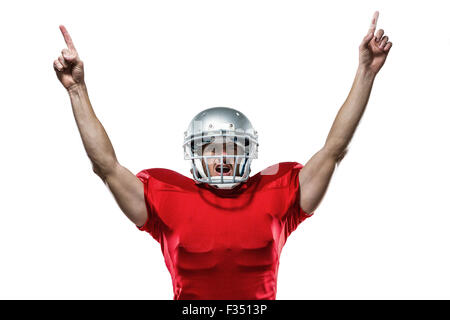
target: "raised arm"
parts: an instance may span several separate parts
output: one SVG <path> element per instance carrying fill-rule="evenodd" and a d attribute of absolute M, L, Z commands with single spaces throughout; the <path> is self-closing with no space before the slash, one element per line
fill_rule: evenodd
<path fill-rule="evenodd" d="M 104 128 L 96 116 L 90 102 L 84 78 L 84 66 L 69 34 L 65 27 L 61 25 L 60 29 L 67 45 L 68 46 L 61 51 L 61 55 L 54 61 L 53 66 L 58 78 L 68 93 L 72 104 L 72 109 L 83 144 L 88 156 L 91 161 L 94 173 L 98 175 L 111 191 L 116 201 L 121 209 L 129 219 L 139 226 L 145 223 L 147 216 L 147 212 L 144 195 L 144 190 L 142 182 L 132 173 L 127 169 L 120 165 L 117 159 L 112 145 Z"/>
<path fill-rule="evenodd" d="M 304 211 L 311 214 L 317 208 L 325 194 L 335 168 L 347 153 L 349 144 L 364 112 L 368 101 L 375 77 L 383 65 L 392 46 L 392 42 L 388 42 L 388 37 L 384 35 L 384 31 L 380 29 L 375 33 L 379 12 L 374 13 L 368 33 L 364 38 L 359 48 L 359 64 L 353 84 L 349 94 L 343 105 L 338 112 L 327 138 L 325 144 L 322 149 L 315 154 L 305 165 L 299 173 L 301 196 L 301 206 Z"/>

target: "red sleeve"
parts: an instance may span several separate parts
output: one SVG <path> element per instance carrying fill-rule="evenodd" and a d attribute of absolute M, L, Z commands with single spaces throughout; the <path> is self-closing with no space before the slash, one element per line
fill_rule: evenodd
<path fill-rule="evenodd" d="M 285 216 L 285 224 L 286 238 L 298 227 L 298 225 L 302 222 L 307 218 L 313 215 L 315 212 L 308 214 L 301 208 L 300 203 L 301 192 L 300 194 L 299 172 L 303 167 L 303 165 L 294 161 L 291 168 L 290 167 L 290 172 L 286 175 L 289 180 L 289 203 L 290 205 L 287 213 Z"/>
<path fill-rule="evenodd" d="M 139 230 L 148 232 L 154 239 L 160 242 L 162 231 L 161 233 L 162 227 L 162 222 L 157 214 L 155 207 L 152 204 L 152 200 L 151 177 L 148 169 L 144 169 L 135 175 L 142 181 L 144 190 L 145 200 L 147 211 L 147 219 L 144 225 L 140 226 L 135 225 Z"/>

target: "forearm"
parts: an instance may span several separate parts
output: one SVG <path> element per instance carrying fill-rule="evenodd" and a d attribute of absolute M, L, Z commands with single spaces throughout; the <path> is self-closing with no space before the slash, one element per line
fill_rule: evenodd
<path fill-rule="evenodd" d="M 356 74 L 351 90 L 346 100 L 338 112 L 327 138 L 325 145 L 325 147 L 338 157 L 344 154 L 361 119 L 367 105 L 375 77 L 375 75 L 361 67 L 359 67 Z"/>
<path fill-rule="evenodd" d="M 83 144 L 88 156 L 92 162 L 94 171 L 101 174 L 105 174 L 114 167 L 117 162 L 117 159 L 112 145 L 104 128 L 96 116 L 89 100 L 87 89 L 85 84 L 70 87 L 68 91 L 70 98 L 73 112 L 76 122 Z"/>

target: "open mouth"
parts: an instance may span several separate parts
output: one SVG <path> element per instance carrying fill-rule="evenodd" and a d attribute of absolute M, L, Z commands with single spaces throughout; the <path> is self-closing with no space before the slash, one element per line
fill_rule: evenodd
<path fill-rule="evenodd" d="M 232 173 L 232 166 L 229 164 L 223 164 L 223 176 L 230 176 Z M 220 175 L 221 173 L 221 165 L 219 164 L 220 165 L 215 165 L 214 170 L 214 171 Z"/>

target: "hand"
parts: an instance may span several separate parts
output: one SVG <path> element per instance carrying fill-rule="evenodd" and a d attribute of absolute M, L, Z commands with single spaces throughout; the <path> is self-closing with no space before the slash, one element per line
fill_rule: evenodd
<path fill-rule="evenodd" d="M 58 59 L 54 61 L 53 66 L 57 76 L 60 81 L 67 90 L 77 85 L 84 84 L 84 70 L 83 63 L 80 59 L 70 36 L 66 29 L 62 24 L 59 27 L 62 33 L 68 48 L 63 49 Z"/>
<path fill-rule="evenodd" d="M 371 25 L 367 34 L 364 38 L 359 48 L 359 63 L 362 68 L 376 75 L 381 68 L 384 64 L 388 54 L 392 46 L 392 42 L 388 42 L 389 38 L 384 34 L 384 30 L 380 29 L 375 33 L 377 22 L 380 12 L 376 11 L 373 16 Z"/>

